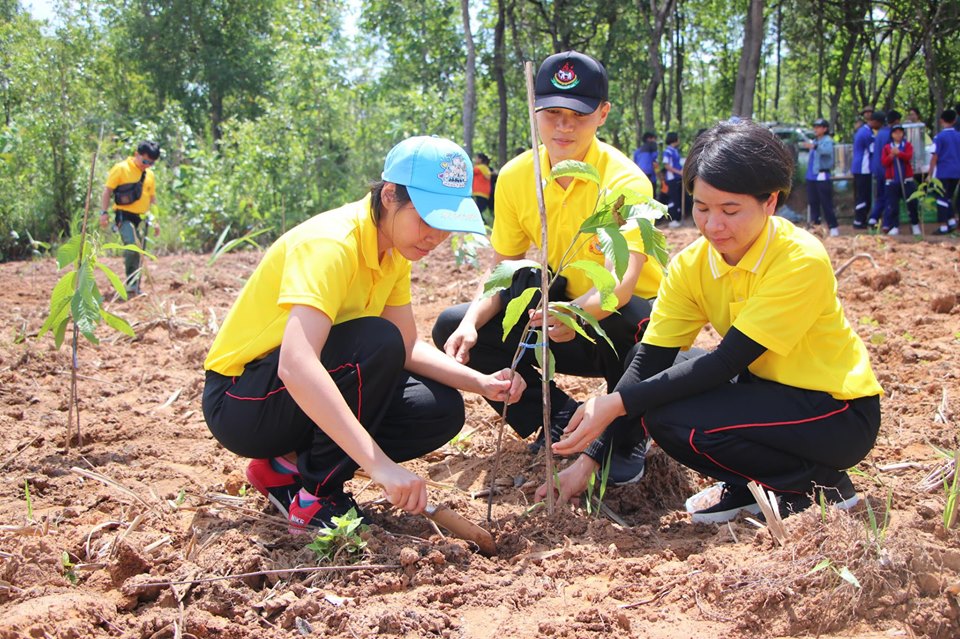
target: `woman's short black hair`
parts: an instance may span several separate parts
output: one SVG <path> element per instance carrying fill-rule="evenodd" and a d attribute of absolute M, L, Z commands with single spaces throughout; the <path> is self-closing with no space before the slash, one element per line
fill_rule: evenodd
<path fill-rule="evenodd" d="M 715 188 L 726 192 L 751 195 L 761 202 L 765 202 L 774 192 L 779 194 L 777 207 L 785 202 L 791 190 L 794 170 L 794 157 L 787 147 L 772 131 L 747 119 L 737 122 L 723 121 L 698 136 L 689 152 L 684 165 L 682 178 L 685 191 L 692 194 L 695 180 L 701 179 Z"/>
<path fill-rule="evenodd" d="M 370 184 L 371 206 L 371 213 L 375 223 L 379 223 L 382 210 L 382 191 L 384 187 L 388 182 L 380 180 Z M 405 185 L 395 184 L 396 188 L 395 190 L 398 204 L 403 205 L 410 201 L 410 197 Z"/>
<path fill-rule="evenodd" d="M 144 155 L 155 161 L 159 159 L 161 151 L 158 143 L 149 140 L 145 140 L 140 142 L 137 148 L 137 153 L 143 156 Z"/>

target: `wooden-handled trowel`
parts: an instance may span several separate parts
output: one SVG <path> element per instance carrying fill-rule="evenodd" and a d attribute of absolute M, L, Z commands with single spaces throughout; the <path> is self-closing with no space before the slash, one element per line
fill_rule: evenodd
<path fill-rule="evenodd" d="M 475 543 L 483 555 L 492 556 L 496 554 L 496 547 L 492 534 L 483 528 L 460 515 L 448 507 L 442 506 L 428 505 L 423 513 L 438 525 L 444 528 L 458 538 Z"/>

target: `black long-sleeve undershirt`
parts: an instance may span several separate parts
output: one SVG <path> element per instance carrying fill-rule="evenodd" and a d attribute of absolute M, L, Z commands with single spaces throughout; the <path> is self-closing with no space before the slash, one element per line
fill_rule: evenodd
<path fill-rule="evenodd" d="M 641 344 L 637 352 L 615 389 L 621 396 L 627 415 L 614 420 L 599 438 L 589 445 L 585 453 L 597 462 L 605 458 L 609 446 L 633 445 L 640 437 L 638 419 L 650 409 L 715 388 L 729 381 L 765 352 L 766 348 L 732 326 L 715 351 L 700 356 L 675 363 L 679 349 Z"/>

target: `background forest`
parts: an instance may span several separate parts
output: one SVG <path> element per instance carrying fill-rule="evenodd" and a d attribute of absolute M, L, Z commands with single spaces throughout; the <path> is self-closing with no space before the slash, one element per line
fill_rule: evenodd
<path fill-rule="evenodd" d="M 273 0 L 54 0 L 55 20 L 37 21 L 15 0 L 0 0 L 0 261 L 31 255 L 33 239 L 55 243 L 71 231 L 83 210 L 92 156 L 103 130 L 91 207 L 97 210 L 104 174 L 112 163 L 132 153 L 138 139 L 155 138 L 164 150 L 158 167 L 158 204 L 152 211 L 162 225 L 158 250 L 210 250 L 228 225 L 227 238 L 264 228 L 269 239 L 309 216 L 359 197 L 378 174 L 386 151 L 407 135 L 437 133 L 490 156 L 496 169 L 530 141 L 521 64 L 573 47 L 601 59 L 610 73 L 613 110 L 600 134 L 628 153 L 644 130 L 679 130 L 684 152 L 697 129 L 734 114 L 766 121 L 807 123 L 820 114 L 834 123 L 838 138 L 849 140 L 857 111 L 867 103 L 882 109 L 917 107 L 930 128 L 941 110 L 960 101 L 960 3 L 934 0 L 635 0 L 355 0 L 348 2 Z"/>

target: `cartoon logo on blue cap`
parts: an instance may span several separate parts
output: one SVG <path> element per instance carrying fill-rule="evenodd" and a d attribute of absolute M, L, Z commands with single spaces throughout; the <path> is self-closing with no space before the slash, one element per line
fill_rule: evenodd
<path fill-rule="evenodd" d="M 551 83 L 557 88 L 563 90 L 568 90 L 574 88 L 579 84 L 580 80 L 577 76 L 569 60 L 555 74 L 551 79 Z"/>
<path fill-rule="evenodd" d="M 442 185 L 449 188 L 460 189 L 465 187 L 467 182 L 467 163 L 463 155 L 455 153 L 450 153 L 444 157 L 444 161 L 439 164 L 444 170 L 437 176 L 440 178 Z"/>

